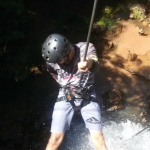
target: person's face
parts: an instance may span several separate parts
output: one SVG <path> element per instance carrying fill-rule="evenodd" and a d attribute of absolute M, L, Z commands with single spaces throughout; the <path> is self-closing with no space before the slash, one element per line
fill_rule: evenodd
<path fill-rule="evenodd" d="M 69 64 L 72 59 L 74 55 L 74 51 L 75 53 L 74 48 L 72 48 L 72 49 L 68 51 L 63 59 L 59 62 L 57 63 L 60 64 Z"/>

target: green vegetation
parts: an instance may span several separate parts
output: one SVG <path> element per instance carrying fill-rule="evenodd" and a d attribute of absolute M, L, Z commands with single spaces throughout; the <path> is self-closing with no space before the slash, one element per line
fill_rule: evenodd
<path fill-rule="evenodd" d="M 101 25 L 105 27 L 110 28 L 116 24 L 116 21 L 112 18 L 113 8 L 108 6 L 106 6 L 102 11 L 102 16 L 99 21 L 96 22 L 96 24 Z"/>
<path fill-rule="evenodd" d="M 117 24 L 116 20 L 112 18 L 107 17 L 103 16 L 105 17 L 101 17 L 101 19 L 97 22 L 96 23 L 96 24 L 101 25 L 105 27 L 110 28 Z"/>
<path fill-rule="evenodd" d="M 133 18 L 136 19 L 144 19 L 145 17 L 144 12 L 141 11 L 143 10 L 140 10 L 138 6 L 134 6 L 136 7 L 131 7 L 130 9 L 133 15 Z"/>
<path fill-rule="evenodd" d="M 117 5 L 119 6 L 114 7 L 106 6 L 102 11 L 102 16 L 96 23 L 96 24 L 101 25 L 109 29 L 110 28 L 118 24 L 118 23 L 114 16 L 118 13 L 120 13 L 126 11 L 125 7 L 121 4 Z"/>

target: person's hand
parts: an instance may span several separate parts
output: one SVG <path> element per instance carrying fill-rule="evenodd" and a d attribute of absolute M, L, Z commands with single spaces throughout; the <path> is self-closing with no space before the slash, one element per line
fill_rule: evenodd
<path fill-rule="evenodd" d="M 93 60 L 89 58 L 85 58 L 87 59 L 85 61 L 81 61 L 84 59 L 80 59 L 82 60 L 78 63 L 78 70 L 82 71 L 80 72 L 85 72 L 89 70 L 91 67 L 92 69 L 93 61 Z"/>

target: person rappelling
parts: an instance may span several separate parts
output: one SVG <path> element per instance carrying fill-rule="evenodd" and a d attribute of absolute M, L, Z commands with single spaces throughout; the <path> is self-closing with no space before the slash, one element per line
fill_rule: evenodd
<path fill-rule="evenodd" d="M 55 102 L 53 113 L 52 115 L 51 132 L 50 138 L 47 145 L 46 150 L 57 150 L 63 140 L 66 130 L 69 130 L 70 128 L 71 121 L 75 112 L 80 112 L 86 126 L 89 129 L 92 140 L 95 146 L 96 150 L 107 150 L 105 142 L 102 131 L 102 127 L 101 110 L 96 97 L 95 91 L 93 86 L 94 82 L 94 77 L 95 73 L 99 71 L 99 63 L 98 58 L 96 53 L 96 49 L 92 43 L 89 43 L 90 34 L 94 16 L 97 0 L 96 0 L 94 4 L 87 40 L 87 42 L 80 42 L 76 44 L 72 44 L 67 38 L 60 34 L 56 33 L 52 34 L 48 36 L 43 44 L 42 49 L 42 56 L 46 62 L 47 70 L 59 84 L 59 92 L 56 103 Z"/>

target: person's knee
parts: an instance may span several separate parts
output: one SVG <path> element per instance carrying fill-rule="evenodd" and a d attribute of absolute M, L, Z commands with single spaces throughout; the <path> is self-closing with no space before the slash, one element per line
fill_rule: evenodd
<path fill-rule="evenodd" d="M 48 144 L 51 148 L 52 147 L 56 146 L 56 147 L 60 145 L 64 137 L 64 133 L 51 133 L 51 134 Z"/>
<path fill-rule="evenodd" d="M 103 135 L 102 131 L 90 131 L 91 136 L 94 141 L 99 141 L 100 140 L 101 141 L 102 139 L 102 142 L 104 138 Z"/>
<path fill-rule="evenodd" d="M 61 143 L 63 139 L 64 135 L 64 133 L 52 133 L 50 139 L 51 142 L 54 143 Z"/>
<path fill-rule="evenodd" d="M 107 150 L 105 143 L 105 142 L 102 131 L 90 131 L 91 137 L 96 148 L 96 150 Z"/>

